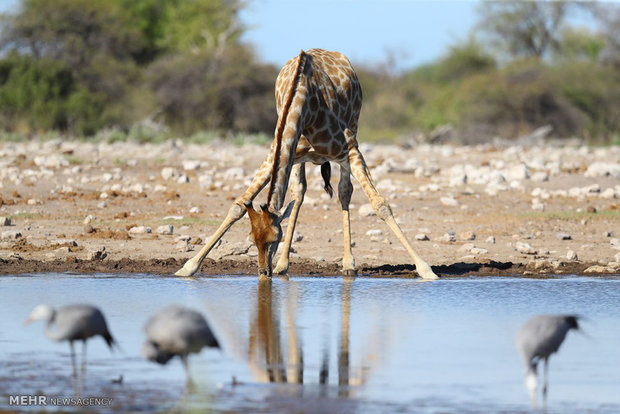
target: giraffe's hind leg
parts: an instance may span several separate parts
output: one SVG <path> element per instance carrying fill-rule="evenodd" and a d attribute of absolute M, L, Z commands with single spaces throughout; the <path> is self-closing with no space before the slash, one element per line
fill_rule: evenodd
<path fill-rule="evenodd" d="M 373 208 L 378 217 L 382 219 L 389 227 L 409 253 L 412 258 L 419 276 L 425 279 L 438 279 L 438 276 L 433 272 L 431 268 L 413 249 L 400 227 L 396 222 L 390 207 L 386 200 L 379 194 L 375 187 L 363 157 L 356 146 L 351 146 L 349 152 L 349 161 L 352 174 L 356 177 L 370 201 Z M 351 134 L 348 130 L 346 134 Z"/>
<path fill-rule="evenodd" d="M 304 199 L 304 196 L 307 188 L 307 184 L 305 170 L 305 163 L 300 163 L 293 166 L 291 174 L 292 192 L 292 197 L 294 201 L 294 205 L 290 216 L 281 254 L 273 272 L 276 274 L 286 274 L 289 267 L 289 257 L 291 244 L 299 212 Z"/>
<path fill-rule="evenodd" d="M 342 210 L 343 222 L 344 251 L 343 254 L 343 276 L 355 276 L 357 272 L 355 265 L 355 260 L 352 253 L 351 240 L 350 219 L 349 206 L 353 190 L 353 186 L 350 179 L 350 171 L 341 165 L 340 168 L 340 179 L 338 189 L 338 195 Z"/>

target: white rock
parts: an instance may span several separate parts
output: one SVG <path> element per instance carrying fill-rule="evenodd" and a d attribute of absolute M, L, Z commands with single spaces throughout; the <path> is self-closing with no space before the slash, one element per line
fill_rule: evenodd
<path fill-rule="evenodd" d="M 458 250 L 462 252 L 470 252 L 474 247 L 475 249 L 475 245 L 471 243 L 465 243 L 467 244 L 463 244 Z"/>
<path fill-rule="evenodd" d="M 572 238 L 572 237 L 570 234 L 566 233 L 559 232 L 561 233 L 556 233 L 556 237 L 561 240 L 571 240 Z"/>
<path fill-rule="evenodd" d="M 209 188 L 214 185 L 212 184 L 214 183 L 213 176 L 210 174 L 203 174 L 198 177 L 199 181 L 199 184 L 201 188 Z"/>
<path fill-rule="evenodd" d="M 151 233 L 152 231 L 150 227 L 144 226 L 134 226 L 136 227 L 132 227 L 129 231 L 130 234 L 144 234 Z"/>
<path fill-rule="evenodd" d="M 540 171 L 532 174 L 530 178 L 532 182 L 545 182 L 549 180 L 549 174 L 546 172 Z"/>
<path fill-rule="evenodd" d="M 176 180 L 178 184 L 182 184 L 189 183 L 190 181 L 189 177 L 186 175 L 184 174 L 182 175 L 176 179 Z"/>
<path fill-rule="evenodd" d="M 51 155 L 49 156 L 35 156 L 33 160 L 35 164 L 40 167 L 51 168 L 57 168 L 70 165 L 69 163 L 63 156 L 57 155 Z"/>
<path fill-rule="evenodd" d="M 415 235 L 415 239 L 421 241 L 425 241 L 430 240 L 428 236 L 429 235 L 427 235 L 423 233 L 419 233 Z"/>
<path fill-rule="evenodd" d="M 456 236 L 454 232 L 450 231 L 451 232 L 446 233 L 439 238 L 439 241 L 442 242 L 455 242 L 456 240 Z"/>
<path fill-rule="evenodd" d="M 620 250 L 620 239 L 616 238 L 611 238 L 610 240 L 610 244 L 613 249 Z"/>
<path fill-rule="evenodd" d="M 378 236 L 383 234 L 383 231 L 379 229 L 371 229 L 366 232 L 366 236 Z"/>
<path fill-rule="evenodd" d="M 484 248 L 476 247 L 472 248 L 469 252 L 475 255 L 487 254 L 488 252 L 488 250 Z"/>
<path fill-rule="evenodd" d="M 10 226 L 11 224 L 11 219 L 12 218 L 3 216 L 1 217 L 0 218 L 0 226 Z"/>
<path fill-rule="evenodd" d="M 174 230 L 174 228 L 172 225 L 168 224 L 166 225 L 162 225 L 158 227 L 157 226 L 156 232 L 157 234 L 164 235 L 172 235 Z"/>
<path fill-rule="evenodd" d="M 243 168 L 239 167 L 232 167 L 223 172 L 223 176 L 224 180 L 238 180 L 243 178 L 245 174 Z"/>
<path fill-rule="evenodd" d="M 3 239 L 7 239 L 12 240 L 17 239 L 22 237 L 22 235 L 20 232 L 10 230 L 12 231 L 5 231 L 0 234 L 0 238 Z"/>
<path fill-rule="evenodd" d="M 441 204 L 447 206 L 451 207 L 458 206 L 459 204 L 457 200 L 452 197 L 441 197 L 440 200 Z"/>
<path fill-rule="evenodd" d="M 304 236 L 300 233 L 297 231 L 296 230 L 293 234 L 292 242 L 301 242 L 303 240 Z"/>
<path fill-rule="evenodd" d="M 90 250 L 87 255 L 87 260 L 102 260 L 108 255 L 105 252 L 106 249 L 104 245 L 94 250 Z"/>
<path fill-rule="evenodd" d="M 495 244 L 496 242 L 496 240 L 494 236 L 489 236 L 485 241 L 488 243 Z"/>
<path fill-rule="evenodd" d="M 615 178 L 620 178 L 620 163 L 613 163 L 598 161 L 590 164 L 588 168 L 584 174 L 586 177 L 590 177 L 611 176 Z"/>
<path fill-rule="evenodd" d="M 455 187 L 459 186 L 464 185 L 467 183 L 467 175 L 465 174 L 459 174 L 461 175 L 457 175 L 450 178 L 449 185 L 451 187 Z"/>
<path fill-rule="evenodd" d="M 529 174 L 527 166 L 524 164 L 520 164 L 510 168 L 508 171 L 508 176 L 510 180 L 524 180 L 529 178 Z"/>
<path fill-rule="evenodd" d="M 193 250 L 193 246 L 186 241 L 185 240 L 181 240 L 176 243 L 175 248 L 177 251 L 184 252 L 188 252 Z"/>
<path fill-rule="evenodd" d="M 200 213 L 200 211 L 199 207 L 195 206 L 190 208 L 189 213 L 196 214 L 196 213 Z"/>
<path fill-rule="evenodd" d="M 471 231 L 469 231 L 459 234 L 459 238 L 462 240 L 466 241 L 475 240 L 476 238 L 476 237 L 475 233 Z"/>
<path fill-rule="evenodd" d="M 571 250 L 568 250 L 566 256 L 567 260 L 574 261 L 578 260 L 578 256 L 575 251 Z"/>
<path fill-rule="evenodd" d="M 185 160 L 182 162 L 183 168 L 186 171 L 198 170 L 201 166 L 201 161 L 195 160 Z"/>
<path fill-rule="evenodd" d="M 528 243 L 518 241 L 515 245 L 516 250 L 520 252 L 521 253 L 534 255 L 538 253 L 539 252 L 535 249 Z"/>
<path fill-rule="evenodd" d="M 360 206 L 358 210 L 358 214 L 362 217 L 366 217 L 375 216 L 376 214 L 372 207 L 372 205 L 368 203 L 369 204 L 364 204 Z"/>
<path fill-rule="evenodd" d="M 164 167 L 161 171 L 161 175 L 164 180 L 167 180 L 180 177 L 182 175 L 180 171 L 175 168 L 171 167 Z"/>
<path fill-rule="evenodd" d="M 611 199 L 616 198 L 616 193 L 614 189 L 612 188 L 608 188 L 606 189 L 600 193 L 599 197 L 605 199 Z"/>

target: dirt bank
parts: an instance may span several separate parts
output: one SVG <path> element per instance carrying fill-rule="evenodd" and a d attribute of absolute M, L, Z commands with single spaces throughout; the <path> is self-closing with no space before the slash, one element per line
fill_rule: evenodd
<path fill-rule="evenodd" d="M 93 144 L 56 141 L 0 144 L 0 216 L 10 219 L 1 223 L 0 274 L 43 272 L 134 272 L 170 275 L 196 253 L 224 218 L 233 199 L 242 193 L 268 150 L 261 146 L 238 147 L 216 142 L 202 146 L 173 142 L 162 144 Z M 441 275 L 467 275 L 620 274 L 620 212 L 620 173 L 616 174 L 620 152 L 616 149 L 491 147 L 434 147 L 362 146 L 379 191 L 388 198 L 398 221 L 419 254 Z M 342 250 L 341 214 L 337 197 L 331 200 L 324 194 L 318 167 L 308 166 L 309 189 L 300 216 L 289 273 L 303 275 L 339 275 Z M 412 276 L 414 269 L 405 250 L 382 222 L 367 212 L 367 198 L 356 184 L 351 207 L 354 253 L 360 275 Z M 255 274 L 255 249 L 248 240 L 249 223 L 246 217 L 231 228 L 200 269 L 200 274 Z"/>

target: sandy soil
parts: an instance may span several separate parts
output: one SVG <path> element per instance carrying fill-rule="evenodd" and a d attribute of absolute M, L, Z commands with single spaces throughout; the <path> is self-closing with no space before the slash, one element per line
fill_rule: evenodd
<path fill-rule="evenodd" d="M 192 145 L 180 142 L 140 145 L 132 143 L 96 144 L 57 141 L 0 144 L 0 216 L 10 218 L 10 225 L 0 226 L 0 274 L 43 272 L 133 272 L 171 275 L 198 251 L 225 216 L 233 199 L 242 193 L 267 152 L 267 148 L 253 145 L 238 147 L 217 142 L 206 145 Z M 593 163 L 619 163 L 620 153 L 617 149 L 526 147 L 436 147 L 362 146 L 380 192 L 389 199 L 396 218 L 416 250 L 440 275 L 479 275 L 618 274 L 620 222 L 619 210 L 620 180 L 613 174 L 590 171 Z M 301 240 L 294 243 L 290 274 L 340 275 L 342 249 L 341 214 L 337 197 L 329 200 L 323 191 L 318 167 L 308 166 L 309 187 L 297 227 Z M 355 258 L 360 275 L 415 276 L 414 267 L 403 247 L 378 218 L 359 213 L 368 201 L 356 182 L 351 211 Z M 224 237 L 224 242 L 204 261 L 199 274 L 255 274 L 255 249 L 248 240 L 249 222 L 245 216 Z M 172 224 L 172 234 L 159 234 L 159 227 Z M 151 233 L 136 233 L 131 227 L 149 226 Z M 337 188 L 338 166 L 333 166 L 332 185 Z"/>

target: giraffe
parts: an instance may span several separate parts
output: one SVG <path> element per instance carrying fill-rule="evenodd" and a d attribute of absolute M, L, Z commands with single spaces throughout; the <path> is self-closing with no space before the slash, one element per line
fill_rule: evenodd
<path fill-rule="evenodd" d="M 354 176 L 367 196 L 377 216 L 384 221 L 406 249 L 414 262 L 418 275 L 425 279 L 438 279 L 431 268 L 414 250 L 396 221 L 388 202 L 377 191 L 359 147 L 356 136 L 362 101 L 362 91 L 356 75 L 347 57 L 340 53 L 318 49 L 310 49 L 289 60 L 281 70 L 276 81 L 276 99 L 278 119 L 274 138 L 269 152 L 247 190 L 233 202 L 225 219 L 204 247 L 175 274 L 179 276 L 191 276 L 198 270 L 202 262 L 212 248 L 231 226 L 247 212 L 251 222 L 251 237 L 258 249 L 259 277 L 270 277 L 272 273 L 285 274 L 289 266 L 289 253 L 294 230 L 306 189 L 305 162 L 322 165 L 322 174 L 328 188 L 330 161 L 340 165 L 340 178 L 338 186 L 338 196 L 341 207 L 344 239 L 343 274 L 348 276 L 356 274 L 355 260 L 352 254 L 349 205 L 353 189 L 350 177 Z M 284 240 L 282 252 L 274 270 L 271 262 L 282 238 L 281 222 L 290 215 L 290 220 Z M 251 202 L 269 181 L 267 202 L 256 211 Z M 290 179 L 292 201 L 281 211 Z"/>

